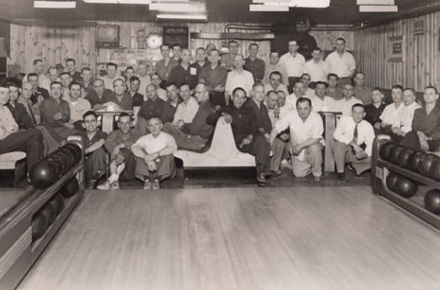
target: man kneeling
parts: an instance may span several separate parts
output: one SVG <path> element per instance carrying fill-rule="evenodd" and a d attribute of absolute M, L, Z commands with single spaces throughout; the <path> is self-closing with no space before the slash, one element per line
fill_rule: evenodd
<path fill-rule="evenodd" d="M 148 120 L 148 128 L 150 133 L 140 138 L 136 143 L 132 145 L 131 150 L 136 157 L 136 168 L 135 173 L 137 178 L 144 181 L 144 189 L 160 189 L 160 181 L 161 181 L 169 177 L 174 179 L 176 172 L 173 153 L 177 150 L 176 142 L 172 136 L 162 131 L 163 125 L 159 117 L 153 117 Z"/>

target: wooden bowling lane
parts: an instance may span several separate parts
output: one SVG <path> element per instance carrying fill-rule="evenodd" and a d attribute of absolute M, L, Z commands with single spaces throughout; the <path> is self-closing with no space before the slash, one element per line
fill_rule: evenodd
<path fill-rule="evenodd" d="M 440 282 L 440 234 L 414 218 L 372 194 L 370 187 L 306 187 L 302 188 L 236 188 L 167 190 L 152 192 L 140 191 L 88 192 L 77 209 L 18 288 L 22 290 L 37 290 L 68 289 L 72 290 L 171 289 L 321 289 L 438 289 Z"/>

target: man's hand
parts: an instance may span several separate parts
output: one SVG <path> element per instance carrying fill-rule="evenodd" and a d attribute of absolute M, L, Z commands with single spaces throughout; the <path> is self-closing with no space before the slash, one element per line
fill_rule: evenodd
<path fill-rule="evenodd" d="M 151 161 L 155 162 L 153 161 L 158 158 L 159 158 L 159 154 L 157 153 L 152 153 L 154 154 L 149 154 L 145 155 L 144 160 L 147 163 Z"/>
<path fill-rule="evenodd" d="M 352 147 L 353 147 L 353 148 L 356 153 L 362 151 L 363 151 L 362 147 L 361 147 L 356 143 L 352 141 L 348 144 Z"/>
<path fill-rule="evenodd" d="M 173 123 L 177 128 L 181 128 L 184 124 L 184 121 L 179 119 L 179 120 L 174 121 Z"/>
<path fill-rule="evenodd" d="M 264 136 L 267 142 L 270 143 L 270 134 L 269 133 L 265 133 Z"/>
<path fill-rule="evenodd" d="M 279 135 L 279 137 L 282 141 L 286 141 L 285 142 L 289 140 L 290 135 L 287 133 L 283 133 Z"/>
<path fill-rule="evenodd" d="M 303 148 L 304 147 L 300 144 L 296 144 L 298 145 L 295 145 L 291 147 L 291 151 L 293 155 L 298 156 L 301 152 Z"/>
<path fill-rule="evenodd" d="M 393 127 L 392 130 L 393 133 L 399 136 L 405 136 L 405 135 L 404 131 L 399 128 L 395 127 Z"/>
<path fill-rule="evenodd" d="M 59 111 L 59 113 L 57 113 L 53 116 L 54 120 L 61 120 L 62 119 L 62 115 Z"/>
<path fill-rule="evenodd" d="M 355 157 L 359 160 L 360 160 L 364 159 L 368 157 L 367 153 L 363 150 L 359 151 L 357 151 L 355 155 Z"/>
<path fill-rule="evenodd" d="M 74 125 L 69 123 L 65 123 L 65 125 L 64 126 L 69 129 L 73 129 L 71 130 L 75 129 Z"/>
<path fill-rule="evenodd" d="M 150 171 L 155 171 L 157 170 L 156 166 L 156 162 L 155 164 L 154 160 L 146 162 L 147 165 Z"/>
<path fill-rule="evenodd" d="M 429 149 L 428 141 L 425 139 L 419 138 L 420 142 L 421 149 L 424 151 L 428 151 Z"/>
<path fill-rule="evenodd" d="M 225 90 L 225 86 L 219 85 L 217 85 L 214 89 L 214 91 L 219 92 L 224 92 Z"/>
<path fill-rule="evenodd" d="M 377 122 L 374 124 L 374 128 L 376 129 L 380 129 L 381 125 L 381 122 Z"/>
<path fill-rule="evenodd" d="M 224 116 L 225 122 L 229 124 L 232 123 L 233 119 L 231 115 L 225 113 L 223 116 Z"/>

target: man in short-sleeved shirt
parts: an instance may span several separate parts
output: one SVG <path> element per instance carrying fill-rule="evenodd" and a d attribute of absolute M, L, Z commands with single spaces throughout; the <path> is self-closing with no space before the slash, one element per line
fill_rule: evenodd
<path fill-rule="evenodd" d="M 289 90 L 293 87 L 296 81 L 299 80 L 303 73 L 303 67 L 305 63 L 305 58 L 299 53 L 297 51 L 299 47 L 297 40 L 290 40 L 288 43 L 289 52 L 288 52 L 281 57 L 279 62 L 284 65 L 287 75 L 289 82 L 288 84 Z"/>
<path fill-rule="evenodd" d="M 327 81 L 327 77 L 329 72 L 329 68 L 326 62 L 322 60 L 322 50 L 319 48 L 314 48 L 312 52 L 312 59 L 306 62 L 304 65 L 303 70 L 304 68 L 304 73 L 308 73 L 310 75 L 312 83 L 313 82 L 319 82 L 317 81 L 325 82 Z"/>
<path fill-rule="evenodd" d="M 336 50 L 328 55 L 325 60 L 329 68 L 329 72 L 335 74 L 339 77 L 339 86 L 343 88 L 346 83 L 351 83 L 351 79 L 355 71 L 356 67 L 356 62 L 352 54 L 346 51 L 345 48 L 346 44 L 345 39 L 339 37 L 336 41 Z"/>
<path fill-rule="evenodd" d="M 376 126 L 377 129 L 380 129 L 380 133 L 385 134 L 390 134 L 392 126 L 400 126 L 399 117 L 404 107 L 402 98 L 403 94 L 403 90 L 402 86 L 398 85 L 393 85 L 391 91 L 393 103 L 386 106 L 383 112 L 380 117 L 381 121 L 380 128 Z"/>
<path fill-rule="evenodd" d="M 269 82 L 264 85 L 265 92 L 267 93 L 270 91 L 283 91 L 287 97 L 288 93 L 289 95 L 288 91 L 287 86 L 281 83 L 282 79 L 282 77 L 281 73 L 277 71 L 273 71 L 270 75 L 269 80 Z"/>
<path fill-rule="evenodd" d="M 353 85 L 347 83 L 344 87 L 343 92 L 344 96 L 342 99 L 335 101 L 334 105 L 335 111 L 342 112 L 343 115 L 351 115 L 352 111 L 352 108 L 354 104 L 362 104 L 362 101 L 356 98 L 354 95 Z"/>
<path fill-rule="evenodd" d="M 254 83 L 254 78 L 251 72 L 243 69 L 244 61 L 243 57 L 240 53 L 235 56 L 234 63 L 235 69 L 229 72 L 227 76 L 225 87 L 225 101 L 228 105 L 232 97 L 232 93 L 235 88 L 239 87 L 243 88 L 246 92 L 249 97 L 252 90 L 252 86 Z"/>

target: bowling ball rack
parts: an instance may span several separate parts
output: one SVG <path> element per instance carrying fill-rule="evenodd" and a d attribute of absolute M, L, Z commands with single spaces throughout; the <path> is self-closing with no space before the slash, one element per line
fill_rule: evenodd
<path fill-rule="evenodd" d="M 20 282 L 46 248 L 72 212 L 84 195 L 85 188 L 84 175 L 84 159 L 81 160 L 66 173 L 53 185 L 45 189 L 41 189 L 31 188 L 25 198 L 0 218 L 0 289 L 15 289 Z M 64 207 L 55 220 L 47 229 L 43 236 L 35 240 L 32 237 L 32 219 L 36 213 L 40 211 L 63 187 L 73 176 L 78 179 L 80 186 L 78 192 L 70 198 L 64 199 Z"/>
<path fill-rule="evenodd" d="M 429 211 L 425 208 L 421 198 L 429 189 L 440 189 L 440 182 L 432 178 L 422 175 L 411 170 L 392 163 L 382 159 L 379 154 L 381 146 L 391 141 L 384 139 L 376 138 L 373 145 L 371 179 L 372 177 L 372 190 L 374 194 L 384 198 L 393 205 L 409 213 L 432 226 L 440 230 L 440 216 Z M 394 192 L 387 187 L 386 181 L 387 177 L 391 172 L 408 178 L 418 183 L 419 185 L 419 191 L 415 197 L 411 198 L 406 198 Z"/>

